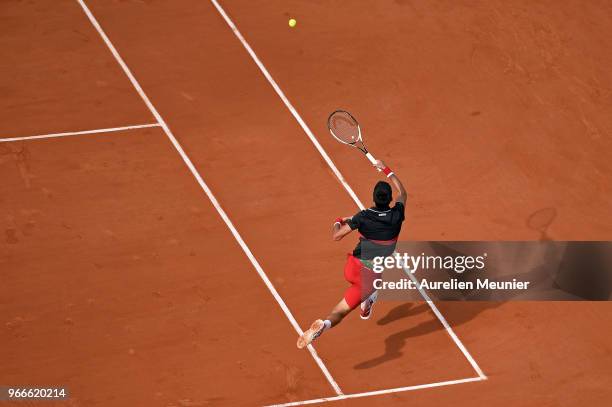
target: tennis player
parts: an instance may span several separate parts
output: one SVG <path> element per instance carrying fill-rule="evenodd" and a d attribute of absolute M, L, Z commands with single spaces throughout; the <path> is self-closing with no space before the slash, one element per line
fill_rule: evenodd
<path fill-rule="evenodd" d="M 327 330 L 337 325 L 353 310 L 361 303 L 361 319 L 369 319 L 372 313 L 373 306 L 377 298 L 377 293 L 373 286 L 373 282 L 379 275 L 373 272 L 371 262 L 375 256 L 390 256 L 394 251 L 404 218 L 406 192 L 399 178 L 380 160 L 376 160 L 375 167 L 385 174 L 398 192 L 394 207 L 389 207 L 393 199 L 391 185 L 384 181 L 380 181 L 374 186 L 373 194 L 374 206 L 358 213 L 352 217 L 337 218 L 333 226 L 332 235 L 333 240 L 339 241 L 354 230 L 358 230 L 360 234 L 359 241 L 352 254 L 348 254 L 344 270 L 345 279 L 351 284 L 341 301 L 335 306 L 324 320 L 318 319 L 298 338 L 297 347 L 301 349 L 305 347 Z"/>

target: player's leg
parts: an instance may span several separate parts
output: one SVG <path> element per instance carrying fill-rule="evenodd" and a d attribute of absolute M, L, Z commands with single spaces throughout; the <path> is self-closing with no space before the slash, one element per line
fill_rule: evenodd
<path fill-rule="evenodd" d="M 345 296 L 332 310 L 325 320 L 317 319 L 311 325 L 299 338 L 296 346 L 301 349 L 308 345 L 317 338 L 325 331 L 338 324 L 359 304 L 359 301 L 352 300 L 350 306 Z"/>
<path fill-rule="evenodd" d="M 344 297 L 332 310 L 325 320 L 318 319 L 313 322 L 308 330 L 303 333 L 298 340 L 297 345 L 300 349 L 306 346 L 321 335 L 324 331 L 338 324 L 355 308 L 361 303 L 361 275 L 360 277 L 361 264 L 358 259 L 352 256 L 348 256 L 344 271 L 345 279 L 352 284 L 346 291 Z"/>
<path fill-rule="evenodd" d="M 361 310 L 360 315 L 361 319 L 367 320 L 371 317 L 374 303 L 376 302 L 378 294 L 378 291 L 375 291 L 361 303 Z"/>
<path fill-rule="evenodd" d="M 375 288 L 375 281 L 381 277 L 381 274 L 376 273 L 372 270 L 364 265 L 363 264 L 360 271 L 361 281 L 361 298 L 363 299 L 361 303 L 360 317 L 365 320 L 371 318 L 374 303 L 377 302 L 378 292 Z"/>
<path fill-rule="evenodd" d="M 353 300 L 351 303 L 347 302 L 346 293 L 345 296 L 331 311 L 327 317 L 325 321 L 330 321 L 330 328 L 335 326 L 339 324 L 356 306 Z"/>
<path fill-rule="evenodd" d="M 362 304 L 361 319 L 368 319 L 371 314 L 372 306 L 376 299 L 377 292 L 372 293 L 365 301 L 361 302 L 361 287 L 357 285 L 352 285 L 346 292 L 344 297 L 332 310 L 325 320 L 318 319 L 312 323 L 310 328 L 303 333 L 298 340 L 297 346 L 301 349 L 309 344 L 327 330 L 337 325 L 354 309 L 359 305 Z"/>

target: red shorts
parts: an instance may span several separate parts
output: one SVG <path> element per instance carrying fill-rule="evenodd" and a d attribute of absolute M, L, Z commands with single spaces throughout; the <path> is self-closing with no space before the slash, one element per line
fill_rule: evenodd
<path fill-rule="evenodd" d="M 352 285 L 346 290 L 344 297 L 350 308 L 353 309 L 370 296 L 375 290 L 373 287 L 373 283 L 376 278 L 379 278 L 379 275 L 363 265 L 359 259 L 350 254 L 348 255 L 344 270 L 345 279 Z"/>

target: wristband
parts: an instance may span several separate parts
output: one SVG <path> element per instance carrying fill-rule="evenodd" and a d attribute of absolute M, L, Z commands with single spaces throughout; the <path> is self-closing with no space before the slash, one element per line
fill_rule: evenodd
<path fill-rule="evenodd" d="M 343 219 L 339 217 L 334 220 L 334 224 L 336 223 L 340 223 L 338 224 L 343 225 L 345 223 Z"/>
<path fill-rule="evenodd" d="M 391 177 L 389 176 L 393 175 L 393 172 L 389 167 L 385 167 L 383 170 L 383 172 L 387 177 Z"/>

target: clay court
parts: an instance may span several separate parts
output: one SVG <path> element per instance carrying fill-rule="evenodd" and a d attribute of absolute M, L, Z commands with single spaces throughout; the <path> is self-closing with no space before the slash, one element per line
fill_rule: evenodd
<path fill-rule="evenodd" d="M 297 334 L 338 300 L 347 286 L 341 274 L 346 255 L 356 243 L 354 237 L 333 243 L 328 235 L 334 217 L 354 215 L 360 204 L 370 206 L 372 185 L 380 178 L 361 154 L 335 141 L 326 130 L 326 116 L 341 107 L 358 116 L 369 149 L 395 169 L 409 191 L 402 240 L 609 240 L 612 235 L 612 3 L 604 1 L 408 1 L 352 2 L 330 1 L 61 1 L 4 1 L 0 6 L 2 62 L 0 69 L 0 279 L 1 349 L 0 386 L 67 386 L 71 397 L 64 402 L 15 402 L 19 405 L 111 406 L 321 405 L 510 406 L 609 406 L 612 395 L 612 304 L 603 302 L 381 302 L 367 323 L 353 314 L 309 351 L 296 349 Z M 295 29 L 286 24 L 291 16 L 298 20 Z"/>

